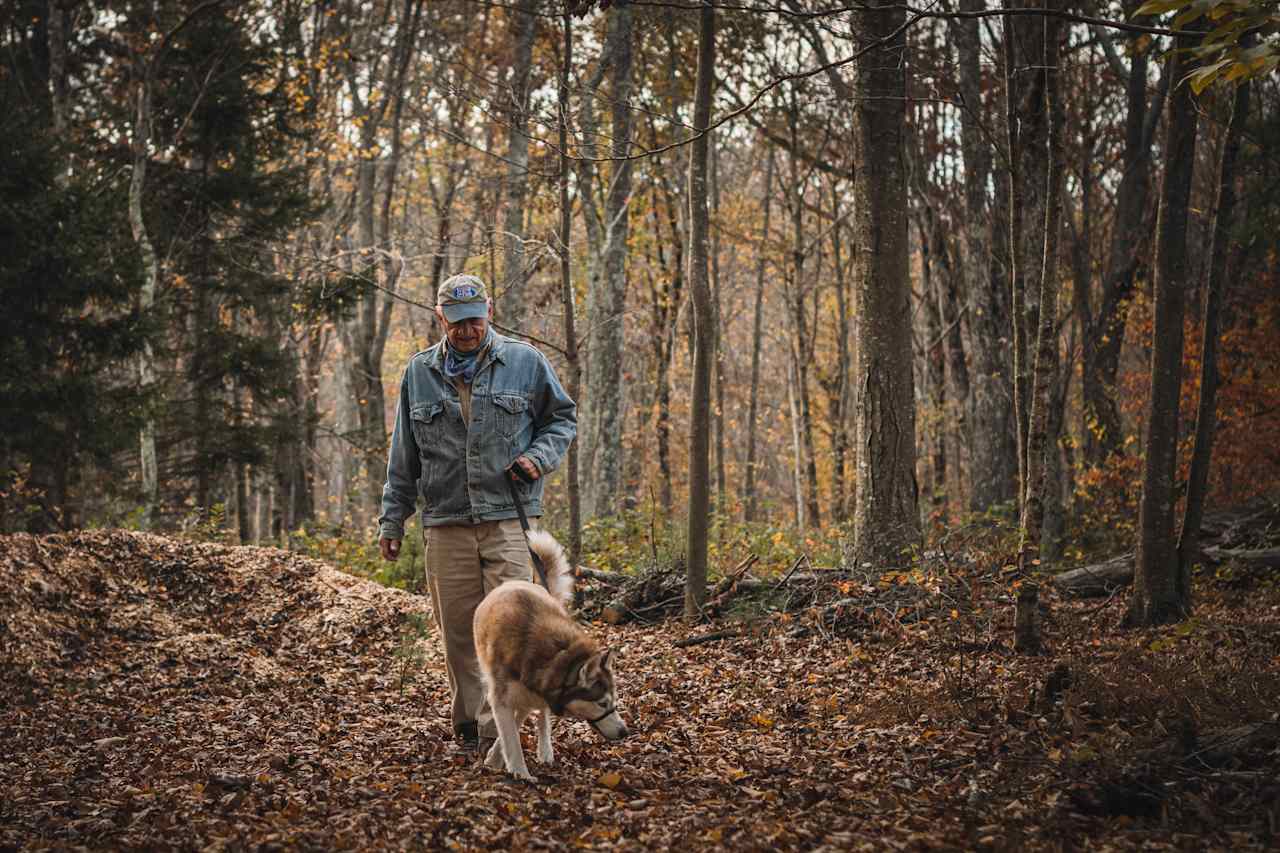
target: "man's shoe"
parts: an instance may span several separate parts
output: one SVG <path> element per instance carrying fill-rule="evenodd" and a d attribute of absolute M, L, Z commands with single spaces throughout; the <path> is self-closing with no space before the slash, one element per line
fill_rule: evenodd
<path fill-rule="evenodd" d="M 457 740 L 454 750 L 461 753 L 474 753 L 480 748 L 480 741 L 477 725 L 474 721 L 455 726 L 455 736 Z"/>

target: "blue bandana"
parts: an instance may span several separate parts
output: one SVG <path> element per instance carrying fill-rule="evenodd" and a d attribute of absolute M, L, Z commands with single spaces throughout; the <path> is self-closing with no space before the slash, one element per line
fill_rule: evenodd
<path fill-rule="evenodd" d="M 486 334 L 480 345 L 470 352 L 464 353 L 456 351 L 445 338 L 445 356 L 443 362 L 444 373 L 450 379 L 461 377 L 465 384 L 470 385 L 480 364 L 480 355 L 487 350 L 493 339 L 493 331 L 491 327 L 486 330 Z"/>

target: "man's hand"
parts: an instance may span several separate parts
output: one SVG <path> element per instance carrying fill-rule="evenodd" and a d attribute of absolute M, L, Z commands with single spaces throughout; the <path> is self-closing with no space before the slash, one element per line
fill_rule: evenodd
<path fill-rule="evenodd" d="M 518 465 L 528 476 L 529 480 L 534 480 L 539 479 L 541 475 L 537 465 L 527 456 L 522 454 L 513 462 L 513 466 Z M 511 477 L 516 478 L 516 475 L 512 471 Z"/>
<path fill-rule="evenodd" d="M 379 544 L 382 557 L 384 560 L 393 562 L 398 559 L 401 547 L 401 540 L 382 537 Z"/>

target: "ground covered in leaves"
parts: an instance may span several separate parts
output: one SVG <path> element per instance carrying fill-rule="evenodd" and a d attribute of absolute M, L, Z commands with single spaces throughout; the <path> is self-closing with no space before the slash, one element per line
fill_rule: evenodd
<path fill-rule="evenodd" d="M 1280 842 L 1280 595 L 1272 578 L 1199 579 L 1196 618 L 1159 631 L 1118 632 L 1123 595 L 1101 602 L 1049 601 L 1048 655 L 1022 659 L 1009 651 L 1007 590 L 998 574 L 955 559 L 930 571 L 838 581 L 837 605 L 755 618 L 742 636 L 678 646 L 725 624 L 592 625 L 616 649 L 630 739 L 608 745 L 581 722 L 556 721 L 557 766 L 530 765 L 540 784 L 515 784 L 452 748 L 443 671 L 425 598 L 357 579 L 319 562 L 272 549 L 201 544 L 137 533 L 98 531 L 47 537 L 0 538 L 0 848 L 361 849 L 485 848 L 762 849 L 1266 849 Z M 883 606 L 887 593 L 912 588 L 910 607 Z"/>

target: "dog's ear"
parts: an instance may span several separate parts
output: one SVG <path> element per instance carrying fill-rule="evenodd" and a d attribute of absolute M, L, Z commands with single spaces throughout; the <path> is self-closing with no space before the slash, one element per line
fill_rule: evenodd
<path fill-rule="evenodd" d="M 601 671 L 612 673 L 611 665 L 612 661 L 613 653 L 611 648 L 607 648 L 601 653 L 600 664 Z"/>
<path fill-rule="evenodd" d="M 581 688 L 588 688 L 595 680 L 595 671 L 596 661 L 594 656 L 588 658 L 579 666 L 576 679 L 577 686 Z"/>

